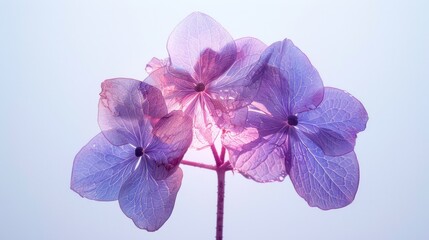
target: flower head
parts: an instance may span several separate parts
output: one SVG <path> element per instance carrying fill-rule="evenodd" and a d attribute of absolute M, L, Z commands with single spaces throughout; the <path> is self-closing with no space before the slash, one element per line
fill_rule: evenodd
<path fill-rule="evenodd" d="M 147 69 L 154 76 L 154 80 L 161 89 L 170 109 L 179 109 L 192 116 L 194 125 L 194 140 L 192 145 L 198 149 L 212 144 L 219 133 L 222 126 L 231 123 L 231 115 L 235 114 L 235 110 L 242 108 L 250 104 L 259 87 L 258 82 L 251 79 L 249 74 L 266 45 L 254 38 L 244 38 L 234 41 L 225 29 L 213 19 L 203 13 L 193 13 L 183 20 L 172 32 L 168 41 L 167 48 L 169 55 L 169 59 L 164 61 L 155 58 L 148 64 Z"/>
<path fill-rule="evenodd" d="M 77 155 L 74 162 L 71 183 L 71 188 L 83 197 L 95 200 L 106 201 L 118 200 L 122 211 L 133 220 L 138 227 L 151 231 L 159 229 L 169 217 L 173 209 L 177 193 L 180 187 L 182 178 L 182 171 L 178 166 L 192 139 L 192 120 L 180 111 L 167 112 L 167 108 L 161 93 L 158 89 L 141 81 L 130 79 L 112 79 L 103 81 L 99 104 L 99 124 L 102 132 L 93 138 Z"/>
<path fill-rule="evenodd" d="M 288 39 L 275 43 L 267 48 L 261 57 L 258 70 L 255 77 L 261 79 L 261 85 L 258 93 L 249 109 L 246 125 L 247 131 L 240 133 L 243 137 L 251 140 L 242 140 L 245 144 L 230 144 L 231 165 L 245 176 L 260 182 L 275 181 L 282 181 L 288 174 L 296 190 L 310 205 L 325 209 L 337 208 L 345 206 L 353 200 L 357 190 L 359 179 L 359 169 L 356 156 L 353 152 L 357 133 L 365 129 L 368 116 L 362 104 L 349 94 L 341 90 L 333 88 L 324 88 L 321 78 L 306 56 Z"/>

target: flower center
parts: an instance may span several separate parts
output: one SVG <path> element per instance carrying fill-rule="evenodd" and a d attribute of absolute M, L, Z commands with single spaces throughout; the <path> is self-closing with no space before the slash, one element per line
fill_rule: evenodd
<path fill-rule="evenodd" d="M 202 83 L 198 83 L 194 88 L 194 89 L 196 92 L 200 92 L 205 90 L 205 85 Z"/>
<path fill-rule="evenodd" d="M 289 117 L 288 115 L 287 122 L 290 126 L 296 126 L 298 124 L 298 120 L 297 116 L 293 115 L 290 115 Z"/>
<path fill-rule="evenodd" d="M 135 155 L 136 157 L 140 157 L 143 156 L 144 152 L 142 147 L 137 147 L 135 150 Z"/>

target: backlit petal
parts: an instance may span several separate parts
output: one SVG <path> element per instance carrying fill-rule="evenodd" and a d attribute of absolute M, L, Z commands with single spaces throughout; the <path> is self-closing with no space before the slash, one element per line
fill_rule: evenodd
<path fill-rule="evenodd" d="M 121 208 L 125 215 L 132 219 L 137 227 L 151 231 L 156 231 L 168 220 L 173 210 L 177 194 L 180 188 L 182 179 L 182 170 L 179 168 L 166 179 L 157 180 L 152 177 L 150 170 L 143 161 L 124 184 L 120 191 L 119 198 L 119 203 Z"/>
<path fill-rule="evenodd" d="M 119 78 L 115 79 L 105 80 L 102 84 L 102 91 L 100 94 L 98 121 L 101 129 L 106 138 L 114 145 L 122 145 L 130 143 L 136 146 L 140 144 L 142 139 L 147 133 L 147 129 L 141 129 L 143 119 L 149 119 L 155 123 L 158 119 L 167 114 L 167 109 L 160 90 L 146 83 L 132 79 Z"/>
<path fill-rule="evenodd" d="M 184 112 L 193 118 L 193 137 L 192 148 L 200 149 L 212 145 L 220 132 L 219 128 L 216 124 L 216 117 L 214 112 L 216 108 L 213 106 L 213 102 L 206 96 L 201 94 L 196 97 L 187 107 Z"/>
<path fill-rule="evenodd" d="M 169 59 L 159 59 L 155 57 L 154 57 L 150 60 L 149 64 L 148 62 L 145 69 L 148 74 L 150 74 L 155 71 L 161 68 L 166 67 L 169 61 Z"/>
<path fill-rule="evenodd" d="M 306 200 L 310 206 L 326 210 L 343 207 L 351 203 L 354 199 L 359 183 L 359 167 L 355 153 L 351 152 L 341 156 L 326 156 L 321 149 L 303 134 L 298 133 L 291 135 L 291 149 L 292 159 L 289 174 L 292 182 L 298 194 Z"/>
<path fill-rule="evenodd" d="M 137 161 L 137 159 L 134 153 L 134 148 L 129 145 L 117 146 L 112 145 L 104 136 L 101 132 L 96 136 L 86 145 L 82 148 L 75 158 L 73 166 L 71 182 L 71 188 L 83 197 L 94 200 L 110 201 L 118 199 L 119 190 L 124 182 L 130 175 Z"/>
<path fill-rule="evenodd" d="M 166 178 L 178 165 L 182 159 L 190 145 L 192 141 L 192 122 L 191 118 L 180 111 L 174 111 L 159 120 L 153 130 L 154 137 L 152 143 L 147 149 L 146 154 L 157 164 L 156 171 L 151 174 L 156 179 Z"/>
<path fill-rule="evenodd" d="M 260 70 L 255 72 L 255 78 L 261 78 L 261 86 L 255 101 L 264 105 L 273 116 L 279 116 L 283 118 L 289 115 L 313 109 L 319 105 L 323 98 L 323 83 L 317 71 L 312 65 L 306 55 L 289 40 L 285 39 L 284 41 L 274 43 L 265 50 L 258 65 Z"/>
<path fill-rule="evenodd" d="M 282 121 L 264 113 L 262 113 L 251 108 L 251 109 L 248 113 L 248 115 L 246 125 L 257 129 L 260 136 L 263 137 L 274 134 L 279 132 L 283 129 L 282 128 L 286 127 L 286 123 Z"/>
<path fill-rule="evenodd" d="M 200 82 L 207 83 L 221 75 L 224 72 L 232 65 L 236 57 L 236 47 L 232 38 L 224 28 L 212 18 L 202 13 L 196 12 L 185 18 L 173 31 L 168 39 L 167 48 L 170 58 L 172 71 L 183 71 L 188 73 Z"/>
<path fill-rule="evenodd" d="M 288 145 L 288 140 L 284 132 L 280 132 L 276 134 L 271 135 L 266 138 L 258 138 L 257 140 L 243 146 L 241 151 L 231 150 L 229 152 L 231 165 L 244 176 L 252 179 L 258 182 L 282 181 L 287 174 L 286 169 L 286 162 L 289 158 Z"/>
<path fill-rule="evenodd" d="M 260 79 L 254 79 L 251 73 L 255 64 L 259 59 L 261 54 L 266 47 L 266 45 L 260 41 L 254 38 L 243 38 L 236 41 L 237 49 L 237 59 L 228 71 L 223 75 L 209 84 L 207 88 L 210 95 L 213 101 L 218 101 L 222 107 L 217 109 L 223 114 L 222 118 L 227 121 L 228 115 L 231 111 L 237 110 L 250 104 L 253 100 L 259 88 Z"/>
<path fill-rule="evenodd" d="M 365 129 L 368 118 L 367 112 L 361 103 L 347 92 L 333 88 L 325 88 L 324 98 L 320 105 L 315 109 L 301 114 L 299 115 L 300 129 L 323 150 L 326 155 L 337 156 L 353 151 L 355 144 L 357 133 Z"/>
<path fill-rule="evenodd" d="M 185 73 L 178 75 L 176 71 L 175 75 L 168 71 L 166 67 L 162 67 L 155 71 L 147 78 L 150 83 L 157 87 L 161 90 L 166 102 L 169 111 L 174 110 L 180 110 L 185 108 L 195 97 L 197 93 L 194 89 L 197 83 L 193 78 Z"/>

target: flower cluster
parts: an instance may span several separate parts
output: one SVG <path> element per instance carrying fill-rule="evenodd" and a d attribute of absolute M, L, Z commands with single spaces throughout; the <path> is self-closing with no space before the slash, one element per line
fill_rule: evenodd
<path fill-rule="evenodd" d="M 165 59 L 152 58 L 146 68 L 149 75 L 144 82 L 131 79 L 110 79 L 103 82 L 100 96 L 98 119 L 101 130 L 77 155 L 74 162 L 71 183 L 71 188 L 83 197 L 95 200 L 108 201 L 118 200 L 122 210 L 139 227 L 153 232 L 163 225 L 172 212 L 176 196 L 181 184 L 182 172 L 179 166 L 184 155 L 189 147 L 201 149 L 212 145 L 221 134 L 222 146 L 228 150 L 229 162 L 232 168 L 248 178 L 260 182 L 283 181 L 288 174 L 298 194 L 306 200 L 310 206 L 327 209 L 344 207 L 353 201 L 359 182 L 359 167 L 354 149 L 357 133 L 364 130 L 368 117 L 363 105 L 346 91 L 324 86 L 320 76 L 307 57 L 288 39 L 267 46 L 256 38 L 242 38 L 235 41 L 222 26 L 205 14 L 193 13 L 183 20 L 173 31 L 168 40 L 167 47 L 169 57 Z"/>
<path fill-rule="evenodd" d="M 178 165 L 190 145 L 192 138 L 192 119 L 180 111 L 167 112 L 167 107 L 160 91 L 156 88 L 143 82 L 132 79 L 111 79 L 103 82 L 100 97 L 98 118 L 102 133 L 95 136 L 77 155 L 74 162 L 71 183 L 71 188 L 83 197 L 95 200 L 104 201 L 118 200 L 122 211 L 135 222 L 138 227 L 153 231 L 158 230 L 170 216 L 174 206 L 176 196 L 181 184 L 182 172 Z"/>

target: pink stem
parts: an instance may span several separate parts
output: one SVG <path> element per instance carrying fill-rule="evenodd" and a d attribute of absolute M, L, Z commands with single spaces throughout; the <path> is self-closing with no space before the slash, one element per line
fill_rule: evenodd
<path fill-rule="evenodd" d="M 216 229 L 216 240 L 222 240 L 223 238 L 223 226 L 224 206 L 225 186 L 225 169 L 223 169 L 219 168 L 216 172 L 217 172 L 218 182 L 218 189 L 217 204 L 217 208 Z"/>
<path fill-rule="evenodd" d="M 216 170 L 218 181 L 218 190 L 217 203 L 216 226 L 216 240 L 222 240 L 223 238 L 223 226 L 224 208 L 225 186 L 225 173 L 227 168 L 224 167 L 224 158 L 225 154 L 224 151 L 225 151 L 223 147 L 222 148 L 221 157 L 219 157 L 219 156 L 216 149 L 214 145 L 211 145 L 211 149 L 216 162 Z"/>
<path fill-rule="evenodd" d="M 223 163 L 225 159 L 225 154 L 226 150 L 224 146 L 222 145 L 220 157 L 220 159 L 222 162 Z"/>
<path fill-rule="evenodd" d="M 182 164 L 190 166 L 202 168 L 216 171 L 217 169 L 217 167 L 212 165 L 200 163 L 190 161 L 186 160 L 182 160 L 181 163 Z"/>
<path fill-rule="evenodd" d="M 210 147 L 212 151 L 213 155 L 215 159 L 216 164 L 218 167 L 223 164 L 223 160 L 221 160 L 214 145 L 211 145 Z"/>
<path fill-rule="evenodd" d="M 216 225 L 216 240 L 223 240 L 223 227 L 224 209 L 225 187 L 225 172 L 233 169 L 229 161 L 225 161 L 225 148 L 222 146 L 221 154 L 219 155 L 214 145 L 210 145 L 216 164 L 216 166 L 184 160 L 181 161 L 181 164 L 196 167 L 212 170 L 216 171 L 218 180 L 218 191 L 217 202 Z"/>

